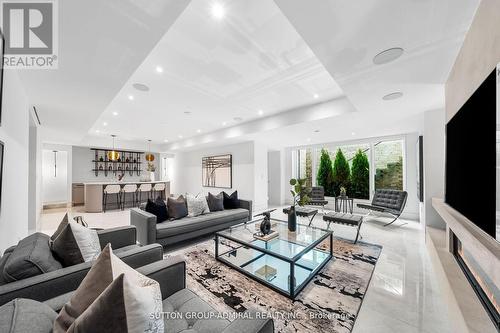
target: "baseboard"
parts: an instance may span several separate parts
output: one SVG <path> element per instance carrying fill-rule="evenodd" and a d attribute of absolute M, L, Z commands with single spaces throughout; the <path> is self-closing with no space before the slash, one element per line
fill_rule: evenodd
<path fill-rule="evenodd" d="M 43 207 L 44 210 L 47 209 L 67 208 L 69 208 L 71 207 L 71 204 L 66 202 L 62 202 L 64 203 L 56 203 L 44 204 Z"/>

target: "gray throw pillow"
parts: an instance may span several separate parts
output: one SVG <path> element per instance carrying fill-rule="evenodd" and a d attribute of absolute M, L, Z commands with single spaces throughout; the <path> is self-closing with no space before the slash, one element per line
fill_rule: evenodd
<path fill-rule="evenodd" d="M 162 298 L 160 286 L 158 282 L 143 275 L 124 263 L 113 252 L 109 243 L 97 258 L 92 267 L 71 297 L 70 301 L 65 304 L 54 322 L 53 333 L 73 332 L 163 332 L 163 319 L 159 315 L 162 311 Z M 124 324 L 127 329 L 122 330 Z"/>
<path fill-rule="evenodd" d="M 220 211 L 224 210 L 223 199 L 223 194 L 222 192 L 215 196 L 209 192 L 207 200 L 210 211 L 211 212 Z"/>
<path fill-rule="evenodd" d="M 61 261 L 65 267 L 74 265 L 85 262 L 91 261 L 97 258 L 101 250 L 100 242 L 96 230 L 90 229 L 74 222 L 69 222 L 59 235 L 54 239 L 51 245 L 52 250 Z"/>
<path fill-rule="evenodd" d="M 49 246 L 49 236 L 42 233 L 34 233 L 20 241 L 7 258 L 4 264 L 3 271 L 3 279 L 7 282 L 12 282 L 49 272 L 57 270 L 62 268 L 61 263 L 54 258 Z"/>
<path fill-rule="evenodd" d="M 195 196 L 190 194 L 186 194 L 186 200 L 188 211 L 188 216 L 193 217 L 201 215 L 210 212 L 206 198 L 202 195 L 198 196 Z"/>
<path fill-rule="evenodd" d="M 18 298 L 5 304 L 0 307 L 0 332 L 19 333 L 23 333 L 27 332 L 34 333 L 44 333 L 51 332 L 54 320 L 57 316 L 57 313 L 47 305 L 43 303 L 34 300 Z"/>
<path fill-rule="evenodd" d="M 186 201 L 182 195 L 177 198 L 178 199 L 171 198 L 169 197 L 167 201 L 167 208 L 169 217 L 171 220 L 180 219 L 184 217 L 188 216 L 188 211 Z"/>

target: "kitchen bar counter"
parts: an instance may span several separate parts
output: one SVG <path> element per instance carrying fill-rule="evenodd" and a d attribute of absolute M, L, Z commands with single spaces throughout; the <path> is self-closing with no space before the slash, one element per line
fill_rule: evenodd
<path fill-rule="evenodd" d="M 103 212 L 103 190 L 105 185 L 117 185 L 138 184 L 136 185 L 145 184 L 150 184 L 165 183 L 165 193 L 164 198 L 168 197 L 170 192 L 170 182 L 168 181 L 141 182 L 141 181 L 132 182 L 128 181 L 113 181 L 109 182 L 89 182 L 83 183 L 84 187 L 84 193 L 85 211 L 91 213 Z M 115 195 L 109 195 L 108 198 L 108 207 L 112 209 L 117 209 L 117 200 Z"/>

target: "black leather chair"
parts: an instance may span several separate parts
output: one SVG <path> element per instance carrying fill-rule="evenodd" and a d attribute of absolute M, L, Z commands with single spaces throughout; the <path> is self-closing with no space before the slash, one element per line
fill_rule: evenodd
<path fill-rule="evenodd" d="M 321 186 L 316 186 L 311 188 L 310 199 L 310 200 L 307 204 L 307 205 L 316 206 L 322 206 L 324 212 L 324 208 L 328 203 L 327 199 L 326 201 L 325 199 L 324 192 L 324 188 Z"/>
<path fill-rule="evenodd" d="M 371 205 L 365 204 L 356 204 L 360 208 L 367 209 L 373 211 L 391 214 L 395 217 L 392 221 L 384 225 L 384 227 L 389 225 L 395 222 L 399 218 L 403 211 L 405 207 L 407 199 L 408 194 L 406 191 L 402 191 L 389 189 L 379 189 L 375 191 L 375 193 Z"/>

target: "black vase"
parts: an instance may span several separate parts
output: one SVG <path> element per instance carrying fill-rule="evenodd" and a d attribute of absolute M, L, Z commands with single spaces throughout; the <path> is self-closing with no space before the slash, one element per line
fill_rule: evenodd
<path fill-rule="evenodd" d="M 289 231 L 294 232 L 296 231 L 297 222 L 297 218 L 295 208 L 295 206 L 291 206 L 290 209 L 288 216 L 288 227 Z"/>

